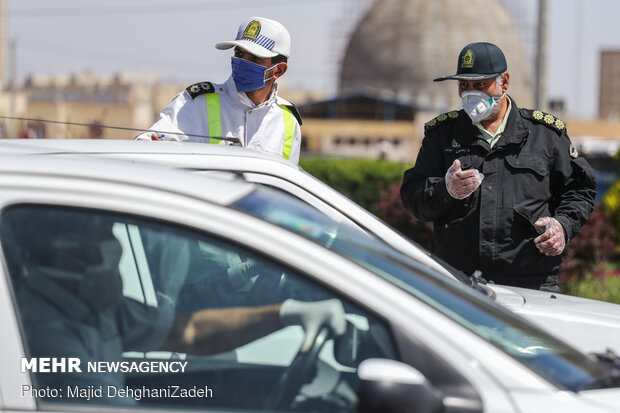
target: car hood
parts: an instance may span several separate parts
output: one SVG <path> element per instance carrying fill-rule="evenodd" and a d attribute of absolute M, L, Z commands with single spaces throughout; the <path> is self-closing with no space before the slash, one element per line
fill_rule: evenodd
<path fill-rule="evenodd" d="M 616 388 L 611 389 L 603 389 L 583 391 L 580 394 L 584 401 L 590 401 L 596 403 L 602 407 L 617 409 L 620 404 L 620 389 Z"/>
<path fill-rule="evenodd" d="M 616 354 L 620 354 L 620 305 L 601 301 L 566 295 L 516 287 L 493 285 L 488 285 L 496 294 L 495 301 L 526 318 L 579 349 L 587 353 L 603 353 L 610 347 Z"/>

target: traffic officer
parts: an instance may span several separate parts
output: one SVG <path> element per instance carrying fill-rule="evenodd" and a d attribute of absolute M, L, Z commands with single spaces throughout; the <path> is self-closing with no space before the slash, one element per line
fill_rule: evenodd
<path fill-rule="evenodd" d="M 425 135 L 414 167 L 405 172 L 401 190 L 402 203 L 417 219 L 434 223 L 434 250 L 439 257 L 468 274 L 480 270 L 484 278 L 503 284 L 559 292 L 558 275 L 562 260 L 560 255 L 568 241 L 577 235 L 593 209 L 596 187 L 594 172 L 569 139 L 564 122 L 542 111 L 519 108 L 514 100 L 507 94 L 510 78 L 504 53 L 496 45 L 488 43 L 473 43 L 464 47 L 458 56 L 457 74 L 438 78 L 434 81 L 457 80 L 463 109 L 439 115 L 425 125 Z"/>
<path fill-rule="evenodd" d="M 295 106 L 277 95 L 277 79 L 284 75 L 288 68 L 287 61 L 290 56 L 291 40 L 287 29 L 277 21 L 261 17 L 251 17 L 240 24 L 235 40 L 218 43 L 215 47 L 222 50 L 234 48 L 234 55 L 231 59 L 232 74 L 224 84 L 201 82 L 192 85 L 176 96 L 173 100 L 160 114 L 159 119 L 149 130 L 137 136 L 137 140 L 187 140 L 218 144 L 231 144 L 238 140 L 242 146 L 278 155 L 295 163 L 299 162 L 301 139 L 301 118 Z M 229 140 L 220 140 L 215 137 L 223 137 Z"/>

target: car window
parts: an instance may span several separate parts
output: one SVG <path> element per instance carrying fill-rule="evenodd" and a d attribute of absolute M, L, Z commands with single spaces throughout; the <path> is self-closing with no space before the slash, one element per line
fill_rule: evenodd
<path fill-rule="evenodd" d="M 264 186 L 276 189 L 292 195 L 310 205 L 335 221 L 345 223 L 350 226 L 365 232 L 362 228 L 345 215 L 311 193 L 295 184 L 280 178 L 263 174 L 245 172 L 244 176 L 247 181 L 260 184 Z"/>
<path fill-rule="evenodd" d="M 5 210 L 0 217 L 0 239 L 20 322 L 27 356 L 21 366 L 31 372 L 33 385 L 24 394 L 36 396 L 38 403 L 98 403 L 122 407 L 191 409 L 228 408 L 234 411 L 262 408 L 285 411 L 352 412 L 357 401 L 357 365 L 367 357 L 396 358 L 391 332 L 386 323 L 355 304 L 276 261 L 211 235 L 157 221 L 99 211 L 24 204 Z M 324 303 L 341 305 L 345 313 L 345 334 L 336 339 L 331 328 L 321 328 L 304 353 L 299 351 L 307 336 L 295 317 L 313 317 Z M 208 340 L 202 340 L 199 331 L 213 331 Z M 35 389 L 52 389 L 36 394 Z"/>
<path fill-rule="evenodd" d="M 587 356 L 573 349 L 531 324 L 516 316 L 475 291 L 439 275 L 433 276 L 418 263 L 375 237 L 362 237 L 350 228 L 328 218 L 302 203 L 273 191 L 260 188 L 234 203 L 233 207 L 292 231 L 339 253 L 406 291 L 494 345 L 542 376 L 562 387 L 576 391 L 606 373 L 604 368 Z"/>

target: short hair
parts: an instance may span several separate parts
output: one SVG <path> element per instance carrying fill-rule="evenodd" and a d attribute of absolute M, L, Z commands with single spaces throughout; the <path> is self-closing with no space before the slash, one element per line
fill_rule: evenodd
<path fill-rule="evenodd" d="M 278 55 L 272 58 L 272 63 L 277 64 L 282 62 L 287 63 L 288 58 L 286 56 L 280 55 Z"/>
<path fill-rule="evenodd" d="M 496 79 L 496 85 L 498 86 L 502 86 L 504 83 L 505 73 L 506 75 L 507 71 L 504 71 L 496 76 L 495 81 Z"/>

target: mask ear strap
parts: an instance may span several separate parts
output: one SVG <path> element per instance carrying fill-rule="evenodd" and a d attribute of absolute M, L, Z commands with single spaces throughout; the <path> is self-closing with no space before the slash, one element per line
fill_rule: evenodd
<path fill-rule="evenodd" d="M 275 68 L 280 64 L 278 63 L 277 63 L 271 67 L 267 68 L 265 71 L 265 73 L 270 70 Z M 272 76 L 266 79 L 264 79 L 264 82 L 266 82 L 274 78 L 274 76 Z"/>

